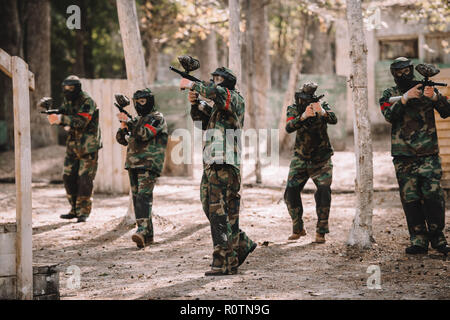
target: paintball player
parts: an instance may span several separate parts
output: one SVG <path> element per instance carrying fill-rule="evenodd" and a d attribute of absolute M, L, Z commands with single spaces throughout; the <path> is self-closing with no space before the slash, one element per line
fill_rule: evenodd
<path fill-rule="evenodd" d="M 180 83 L 180 89 L 192 89 L 189 93 L 189 100 L 191 104 L 191 117 L 197 124 L 201 122 L 202 129 L 207 130 L 207 137 L 203 152 L 204 169 L 200 189 L 200 193 L 203 209 L 210 223 L 213 246 L 213 251 L 211 269 L 204 274 L 208 276 L 236 274 L 238 268 L 246 258 L 257 246 L 244 232 L 239 229 L 240 189 L 241 182 L 240 169 L 240 161 L 241 149 L 240 140 L 235 131 L 242 129 L 244 121 L 245 105 L 242 96 L 235 89 L 236 77 L 230 69 L 221 66 L 212 73 L 213 78 L 212 82 L 196 82 L 183 78 Z M 215 102 L 212 107 L 198 99 L 200 95 Z M 213 137 L 208 138 L 208 133 L 214 132 Z M 234 133 L 229 136 L 230 132 Z"/>
<path fill-rule="evenodd" d="M 317 98 L 314 94 L 318 85 L 314 83 L 305 83 L 295 95 L 295 104 L 288 106 L 287 111 L 287 117 L 286 132 L 291 133 L 296 132 L 296 137 L 294 149 L 294 155 L 291 161 L 286 189 L 284 194 L 284 198 L 293 223 L 293 233 L 287 240 L 296 240 L 307 234 L 302 220 L 303 210 L 301 198 L 301 192 L 310 177 L 318 189 L 314 195 L 316 205 L 317 221 L 315 243 L 325 243 L 325 234 L 329 233 L 328 222 L 331 201 L 332 163 L 331 157 L 333 152 L 327 132 L 327 124 L 337 124 L 337 118 L 326 102 L 319 103 Z"/>
<path fill-rule="evenodd" d="M 93 182 L 96 174 L 98 163 L 98 150 L 102 147 L 99 123 L 99 111 L 96 104 L 88 94 L 82 90 L 80 81 L 77 76 L 71 75 L 62 82 L 62 86 L 64 97 L 63 103 L 59 110 L 60 114 L 51 114 L 47 116 L 49 123 L 53 125 L 60 125 L 65 127 L 68 132 L 68 137 L 66 141 L 66 154 L 64 162 L 63 180 L 67 195 L 68 200 L 71 206 L 70 213 L 59 216 L 63 219 L 70 219 L 77 218 L 77 222 L 85 222 L 90 214 L 92 206 Z M 42 104 L 47 98 L 42 98 L 39 104 Z"/>
<path fill-rule="evenodd" d="M 138 115 L 135 119 L 130 120 L 125 113 L 120 112 L 117 116 L 121 122 L 121 126 L 116 135 L 116 140 L 121 144 L 127 146 L 127 151 L 125 167 L 128 171 L 137 226 L 137 232 L 132 235 L 132 239 L 136 244 L 138 248 L 143 248 L 152 243 L 154 234 L 152 220 L 152 211 L 153 191 L 156 180 L 160 175 L 163 168 L 168 137 L 168 133 L 167 124 L 162 114 L 155 109 L 155 99 L 150 89 L 145 89 L 136 91 L 133 96 L 134 107 Z"/>
<path fill-rule="evenodd" d="M 440 185 L 442 172 L 435 121 L 434 110 L 435 108 L 442 118 L 450 117 L 450 105 L 446 97 L 442 96 L 437 89 L 430 86 L 423 88 L 421 84 L 415 84 L 413 65 L 411 61 L 404 57 L 399 57 L 393 61 L 390 67 L 396 86 L 386 89 L 379 101 L 382 114 L 391 125 L 391 152 L 399 186 L 400 196 L 408 227 L 411 245 L 404 251 L 408 254 L 427 254 L 429 244 L 439 252 L 446 254 L 449 250 L 443 231 L 445 226 L 445 203 L 443 191 Z M 402 96 L 396 101 L 390 101 L 391 97 Z"/>

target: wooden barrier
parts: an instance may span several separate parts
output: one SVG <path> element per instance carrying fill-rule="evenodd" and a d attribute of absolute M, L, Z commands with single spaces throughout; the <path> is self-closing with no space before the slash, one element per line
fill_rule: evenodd
<path fill-rule="evenodd" d="M 442 119 L 435 110 L 435 115 L 437 131 L 440 154 L 442 162 L 443 175 L 442 177 L 441 184 L 444 189 L 450 189 L 450 118 Z M 438 87 L 439 91 L 445 96 L 450 97 L 450 67 L 445 69 L 441 69 L 441 72 L 437 76 L 433 77 L 433 81 L 438 82 L 443 82 L 449 85 L 446 87 Z"/>
<path fill-rule="evenodd" d="M 129 86 L 129 81 L 122 79 L 81 79 L 83 91 L 86 91 L 95 101 L 100 112 L 100 126 L 103 144 L 102 148 L 99 152 L 99 162 L 97 174 L 94 182 L 95 190 L 103 193 L 124 194 L 130 191 L 128 173 L 124 168 L 126 156 L 126 147 L 117 143 L 115 137 L 120 124 L 117 118 L 118 111 L 114 104 L 114 94 L 121 93 L 131 98 L 133 93 Z M 185 117 L 185 110 L 175 109 L 174 102 L 178 105 L 187 103 L 187 99 L 181 99 L 182 93 L 173 94 L 173 88 L 166 86 L 155 86 L 151 88 L 155 95 L 158 107 L 162 106 L 162 110 L 158 108 L 164 115 L 170 127 L 175 123 L 175 128 L 183 127 L 192 130 L 190 125 L 191 121 Z M 192 165 L 180 165 L 174 164 L 171 160 L 171 150 L 181 141 L 175 138 L 169 140 L 166 152 L 166 157 L 164 165 L 163 175 L 178 176 L 188 176 L 192 175 Z M 135 111 L 131 101 L 130 106 L 126 108 L 130 114 L 135 115 Z"/>
<path fill-rule="evenodd" d="M 15 170 L 16 196 L 16 222 L 14 231 L 8 229 L 9 227 L 2 229 L 3 233 L 0 243 L 0 250 L 2 258 L 0 262 L 4 272 L 10 274 L 1 279 L 2 294 L 15 298 L 25 300 L 31 300 L 33 296 L 32 249 L 32 234 L 31 157 L 30 112 L 30 106 L 29 89 L 34 90 L 34 76 L 29 70 L 25 61 L 16 56 L 12 57 L 0 48 L 0 71 L 12 78 L 13 96 L 14 130 Z M 14 264 L 11 259 L 14 252 Z M 14 280 L 10 277 L 13 272 Z M 14 251 L 11 244 L 14 243 Z"/>

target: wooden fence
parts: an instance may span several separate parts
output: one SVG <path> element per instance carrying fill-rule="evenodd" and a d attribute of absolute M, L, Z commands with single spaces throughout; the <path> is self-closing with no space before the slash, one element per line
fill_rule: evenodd
<path fill-rule="evenodd" d="M 126 148 L 116 142 L 115 137 L 120 124 L 117 118 L 118 111 L 114 104 L 114 94 L 118 93 L 122 93 L 131 99 L 133 92 L 129 89 L 127 80 L 121 79 L 81 79 L 83 91 L 86 91 L 95 101 L 100 112 L 100 126 L 103 144 L 103 148 L 99 152 L 99 162 L 97 174 L 94 183 L 95 191 L 105 193 L 114 193 L 121 194 L 129 192 L 129 181 L 128 174 L 124 167 L 126 155 Z M 187 100 L 181 92 L 172 86 L 152 86 L 151 88 L 155 95 L 156 105 L 161 104 L 158 108 L 164 115 L 169 126 L 169 134 L 173 128 L 186 128 L 191 129 L 186 117 L 186 110 Z M 163 175 L 170 175 L 187 176 L 192 175 L 192 165 L 176 165 L 171 161 L 170 152 L 181 141 L 177 138 L 173 139 L 169 136 L 169 141 L 166 153 L 166 160 L 164 166 Z M 130 114 L 135 115 L 134 108 L 131 103 L 127 110 Z"/>
<path fill-rule="evenodd" d="M 442 119 L 435 110 L 436 120 L 436 124 L 439 144 L 440 154 L 442 162 L 443 176 L 441 182 L 442 187 L 446 189 L 450 189 L 450 118 Z M 438 87 L 439 91 L 445 96 L 450 97 L 450 67 L 445 69 L 441 69 L 441 72 L 436 76 L 432 78 L 436 82 L 443 82 L 449 85 L 446 87 Z"/>

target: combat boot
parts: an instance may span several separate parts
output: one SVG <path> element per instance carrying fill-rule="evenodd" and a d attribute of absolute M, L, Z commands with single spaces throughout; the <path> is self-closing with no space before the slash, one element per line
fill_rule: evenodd
<path fill-rule="evenodd" d="M 60 218 L 63 219 L 73 219 L 77 217 L 76 212 L 76 196 L 67 194 L 67 198 L 71 206 L 71 209 L 68 214 L 64 214 L 60 215 Z"/>
<path fill-rule="evenodd" d="M 443 253 L 444 255 L 448 255 L 446 254 L 450 253 L 450 247 L 449 247 L 446 245 L 441 245 L 443 246 L 439 246 L 435 248 L 434 249 L 441 253 Z"/>
<path fill-rule="evenodd" d="M 415 245 L 411 245 L 411 246 L 406 248 L 405 251 L 406 254 L 427 254 L 428 252 L 428 248 L 425 248 L 421 246 Z"/>
<path fill-rule="evenodd" d="M 205 272 L 205 276 L 221 276 L 237 274 L 237 268 L 232 268 L 231 271 L 227 272 L 223 272 L 221 268 L 212 267 L 211 270 L 209 270 Z"/>
<path fill-rule="evenodd" d="M 321 233 L 316 233 L 316 235 L 314 243 L 321 244 L 325 243 L 326 242 L 325 238 L 325 234 Z"/>
<path fill-rule="evenodd" d="M 143 248 L 148 245 L 153 243 L 153 235 L 150 235 L 148 228 L 149 221 L 148 220 L 150 219 L 137 219 L 136 223 L 137 221 L 138 228 L 136 232 L 132 237 L 132 241 L 135 242 L 138 248 Z"/>
<path fill-rule="evenodd" d="M 295 233 L 295 232 L 287 239 L 290 240 L 296 240 L 303 236 L 307 236 L 305 235 L 307 234 L 305 229 L 303 228 L 299 233 Z"/>
<path fill-rule="evenodd" d="M 249 254 L 253 252 L 257 246 L 257 243 L 253 242 L 253 243 L 248 251 L 241 257 L 240 257 L 238 265 L 238 267 L 243 264 L 246 259 L 247 258 Z"/>
<path fill-rule="evenodd" d="M 63 219 L 73 219 L 78 217 L 74 214 L 70 212 L 68 214 L 64 214 L 60 215 L 60 218 Z"/>
<path fill-rule="evenodd" d="M 77 219 L 77 223 L 84 222 L 86 222 L 88 217 L 87 215 L 80 215 L 82 216 L 78 216 Z"/>

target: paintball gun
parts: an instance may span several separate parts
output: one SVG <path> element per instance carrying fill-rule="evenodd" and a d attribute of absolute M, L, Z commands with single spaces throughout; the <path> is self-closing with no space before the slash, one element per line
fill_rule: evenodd
<path fill-rule="evenodd" d="M 182 71 L 175 68 L 171 66 L 168 68 L 172 71 L 178 74 L 183 78 L 196 82 L 200 82 L 201 80 L 189 74 L 191 72 L 196 70 L 200 68 L 200 61 L 190 56 L 184 55 L 186 56 L 180 56 L 179 55 L 178 60 L 185 71 Z"/>
<path fill-rule="evenodd" d="M 116 102 L 114 102 L 114 104 L 118 109 L 120 112 L 126 114 L 130 120 L 133 120 L 133 118 L 124 108 L 130 104 L 130 100 L 125 95 L 118 93 L 120 94 L 115 94 L 115 98 Z"/>
<path fill-rule="evenodd" d="M 53 99 L 50 97 L 43 97 L 38 103 L 38 105 L 39 107 L 45 109 L 39 113 L 50 115 L 51 114 L 64 114 L 64 112 L 59 109 L 51 109 L 53 105 Z"/>
<path fill-rule="evenodd" d="M 426 86 L 434 87 L 435 86 L 447 86 L 447 84 L 445 83 L 438 83 L 431 80 L 428 78 L 435 76 L 441 71 L 433 65 L 429 64 L 418 64 L 415 69 L 425 78 L 423 80 L 417 81 L 418 80 L 413 81 L 413 86 L 420 84 L 422 85 L 421 90 L 422 88 L 422 93 L 423 92 Z M 389 98 L 389 103 L 394 103 L 400 100 L 401 100 L 402 96 L 397 96 Z"/>
<path fill-rule="evenodd" d="M 307 83 L 303 85 L 302 89 L 298 92 L 295 93 L 295 99 L 297 106 L 301 106 L 299 110 L 300 115 L 304 113 L 306 109 L 306 107 L 312 103 L 315 103 L 320 101 L 324 96 L 324 94 L 317 96 L 316 97 L 315 92 L 317 89 L 317 84 L 313 83 Z M 310 118 L 306 120 L 309 125 L 313 120 L 314 119 L 318 117 L 318 115 L 316 111 L 315 117 Z M 300 105 L 300 101 L 301 99 L 302 103 Z"/>

